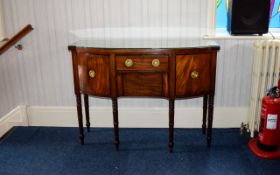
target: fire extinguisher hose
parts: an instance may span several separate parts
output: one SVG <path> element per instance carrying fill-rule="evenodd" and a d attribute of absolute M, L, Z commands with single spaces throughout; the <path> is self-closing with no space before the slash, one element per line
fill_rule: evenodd
<path fill-rule="evenodd" d="M 275 87 L 270 88 L 267 94 L 267 96 L 269 96 L 275 98 L 279 98 L 279 89 L 276 85 Z"/>

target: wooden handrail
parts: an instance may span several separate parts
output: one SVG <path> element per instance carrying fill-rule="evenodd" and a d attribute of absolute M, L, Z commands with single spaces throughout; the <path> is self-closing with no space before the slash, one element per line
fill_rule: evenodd
<path fill-rule="evenodd" d="M 15 44 L 34 29 L 33 28 L 30 24 L 26 26 L 11 38 L 4 43 L 0 48 L 0 55 L 1 55 L 7 50 Z"/>

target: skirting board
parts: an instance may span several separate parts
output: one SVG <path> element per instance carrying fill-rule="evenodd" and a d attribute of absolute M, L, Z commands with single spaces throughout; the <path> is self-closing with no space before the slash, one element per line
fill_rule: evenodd
<path fill-rule="evenodd" d="M 28 120 L 27 115 L 26 106 L 18 106 L 10 112 L 4 116 L 0 118 L 0 138 L 6 134 L 12 127 L 17 126 L 28 126 Z"/>
<path fill-rule="evenodd" d="M 168 128 L 168 108 L 142 108 L 119 108 L 119 126 L 125 128 Z M 28 122 L 29 120 L 29 126 L 44 126 L 67 127 L 78 127 L 76 107 L 48 107 L 32 106 L 27 108 Z M 218 128 L 239 128 L 242 122 L 244 123 L 248 123 L 247 116 L 248 107 L 216 107 L 214 110 L 214 116 L 213 127 Z M 197 107 L 191 108 L 175 108 L 175 128 L 200 128 L 202 124 L 202 109 Z M 98 107 L 96 108 L 90 108 L 90 121 L 92 127 L 113 127 L 112 108 L 108 107 Z M 85 124 L 85 118 L 84 121 Z"/>

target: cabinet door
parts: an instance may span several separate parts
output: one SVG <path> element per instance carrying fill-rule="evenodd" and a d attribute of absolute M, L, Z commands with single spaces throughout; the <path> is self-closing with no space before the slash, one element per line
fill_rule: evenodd
<path fill-rule="evenodd" d="M 109 68 L 109 59 L 107 56 L 101 55 L 96 55 L 88 53 L 81 53 L 79 56 L 79 69 L 78 67 L 79 75 L 80 89 L 85 93 L 92 95 L 101 96 L 106 96 L 104 97 L 110 96 L 110 89 Z"/>
<path fill-rule="evenodd" d="M 210 92 L 210 71 L 211 55 L 209 54 L 196 54 L 194 55 L 177 55 L 176 58 L 176 96 L 179 97 L 184 97 L 199 96 Z"/>

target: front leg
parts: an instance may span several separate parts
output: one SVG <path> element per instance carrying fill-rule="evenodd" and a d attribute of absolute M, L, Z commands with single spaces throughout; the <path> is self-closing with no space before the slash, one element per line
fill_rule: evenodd
<path fill-rule="evenodd" d="M 169 101 L 169 145 L 168 143 L 169 148 L 169 152 L 173 152 L 174 140 L 173 142 L 174 138 L 174 101 L 175 100 L 171 99 Z"/>
<path fill-rule="evenodd" d="M 84 103 L 85 109 L 86 121 L 87 131 L 90 132 L 90 128 L 89 113 L 89 104 L 88 95 L 86 94 L 84 94 Z"/>
<path fill-rule="evenodd" d="M 77 111 L 78 118 L 79 130 L 80 134 L 79 136 L 80 140 L 80 144 L 82 145 L 84 144 L 84 140 L 83 125 L 83 118 L 82 113 L 81 98 L 81 94 L 79 93 L 76 94 Z"/>
<path fill-rule="evenodd" d="M 212 126 L 213 120 L 214 104 L 214 95 L 212 94 L 210 95 L 209 96 L 208 112 L 208 121 L 207 140 L 208 147 L 212 146 L 211 145 L 212 137 Z"/>
<path fill-rule="evenodd" d="M 206 132 L 206 126 L 207 112 L 208 99 L 208 95 L 204 95 L 203 98 L 203 113 L 202 128 L 202 133 L 205 134 Z"/>
<path fill-rule="evenodd" d="M 113 116 L 114 132 L 114 141 L 116 148 L 117 151 L 119 151 L 119 132 L 118 123 L 119 125 L 118 118 L 118 105 L 117 98 L 113 98 L 115 99 L 112 99 L 113 112 Z"/>

